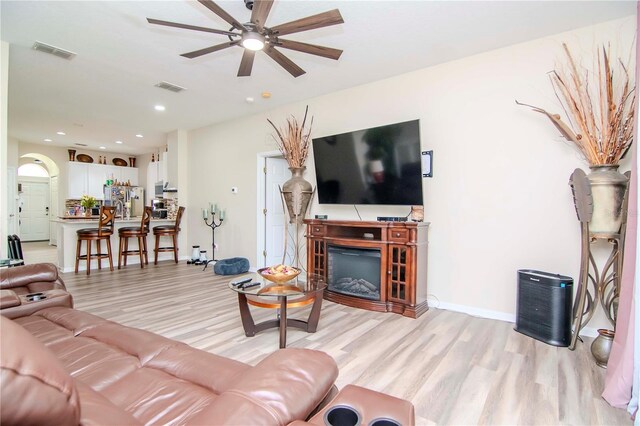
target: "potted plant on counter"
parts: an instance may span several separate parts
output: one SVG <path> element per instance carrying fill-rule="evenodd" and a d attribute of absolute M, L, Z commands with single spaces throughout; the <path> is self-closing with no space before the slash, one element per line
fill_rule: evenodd
<path fill-rule="evenodd" d="M 92 213 L 92 208 L 96 206 L 97 202 L 96 198 L 85 194 L 81 197 L 81 201 L 80 203 L 81 205 L 84 209 L 85 216 L 90 217 Z"/>

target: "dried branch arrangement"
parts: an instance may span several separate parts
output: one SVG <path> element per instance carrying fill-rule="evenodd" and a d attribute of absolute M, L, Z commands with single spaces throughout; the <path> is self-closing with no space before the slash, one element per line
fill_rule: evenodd
<path fill-rule="evenodd" d="M 308 107 L 307 105 L 302 123 L 300 124 L 296 118 L 292 116 L 287 119 L 287 125 L 279 130 L 270 119 L 266 119 L 276 131 L 276 135 L 272 135 L 280 151 L 287 161 L 290 167 L 295 168 L 303 167 L 305 165 L 309 150 L 310 137 L 313 123 L 313 116 L 307 129 L 305 126 L 308 112 Z"/>
<path fill-rule="evenodd" d="M 566 44 L 562 43 L 568 64 L 568 70 L 555 70 L 549 73 L 554 92 L 559 100 L 569 121 L 569 125 L 565 124 L 558 114 L 552 114 L 541 108 L 521 103 L 516 100 L 517 104 L 530 107 L 535 111 L 546 115 L 568 141 L 573 142 L 591 166 L 618 164 L 632 145 L 634 134 L 636 87 L 632 84 L 629 71 L 622 61 L 618 60 L 619 68 L 613 67 L 608 50 L 603 46 L 595 65 L 595 73 L 578 66 Z"/>

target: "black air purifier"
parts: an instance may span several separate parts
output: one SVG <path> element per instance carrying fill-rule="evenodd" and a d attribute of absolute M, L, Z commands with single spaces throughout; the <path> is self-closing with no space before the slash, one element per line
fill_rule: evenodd
<path fill-rule="evenodd" d="M 565 276 L 533 270 L 518 270 L 517 308 L 516 313 L 516 323 L 515 330 L 519 332 L 551 345 L 565 347 L 569 345 L 571 338 L 571 318 L 573 295 L 573 278 Z"/>

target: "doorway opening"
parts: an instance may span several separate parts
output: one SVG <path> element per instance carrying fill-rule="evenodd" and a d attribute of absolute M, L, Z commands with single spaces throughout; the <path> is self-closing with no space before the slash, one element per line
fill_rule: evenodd
<path fill-rule="evenodd" d="M 258 209 L 257 220 L 257 260 L 256 264 L 258 268 L 275 265 L 282 263 L 294 266 L 296 233 L 296 226 L 292 224 L 286 225 L 284 221 L 288 219 L 280 194 L 280 187 L 292 177 L 287 162 L 279 151 L 272 151 L 258 154 L 257 163 L 258 167 L 257 200 Z M 300 260 L 299 268 L 306 271 L 306 247 L 305 238 L 299 238 L 298 256 Z M 300 226 L 298 230 L 300 235 L 304 235 L 304 226 Z"/>
<path fill-rule="evenodd" d="M 27 153 L 20 157 L 19 166 L 17 170 L 17 185 L 9 189 L 9 197 L 14 192 L 10 208 L 15 209 L 16 223 L 12 226 L 23 242 L 34 241 L 48 241 L 49 245 L 57 245 L 57 223 L 50 220 L 59 216 L 60 206 L 65 201 L 59 199 L 59 180 L 60 170 L 56 162 L 46 155 L 35 153 Z"/>
<path fill-rule="evenodd" d="M 18 168 L 18 206 L 20 237 L 22 242 L 37 241 L 48 241 L 50 236 L 49 220 L 50 206 L 49 176 L 45 169 L 35 164 L 26 164 Z"/>

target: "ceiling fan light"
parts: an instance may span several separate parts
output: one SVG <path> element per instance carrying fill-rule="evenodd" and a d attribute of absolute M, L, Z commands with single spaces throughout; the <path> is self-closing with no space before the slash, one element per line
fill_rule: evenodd
<path fill-rule="evenodd" d="M 264 46 L 264 37 L 258 33 L 252 32 L 245 32 L 242 37 L 242 46 L 247 49 L 251 50 L 256 51 L 262 50 Z"/>

